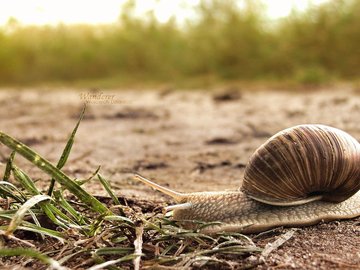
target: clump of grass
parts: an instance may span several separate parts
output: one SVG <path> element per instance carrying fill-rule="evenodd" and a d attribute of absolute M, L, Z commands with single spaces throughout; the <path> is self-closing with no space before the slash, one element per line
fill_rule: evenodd
<path fill-rule="evenodd" d="M 0 132 L 0 142 L 13 150 L 8 160 L 3 178 L 0 182 L 0 241 L 0 256 L 7 257 L 4 265 L 12 265 L 20 262 L 26 266 L 36 267 L 39 263 L 48 265 L 53 269 L 128 269 L 144 267 L 159 267 L 186 268 L 219 265 L 227 267 L 232 265 L 229 260 L 239 260 L 239 256 L 262 251 L 248 237 L 235 233 L 223 233 L 211 236 L 200 233 L 202 228 L 213 225 L 194 221 L 195 229 L 188 230 L 182 228 L 174 221 L 164 217 L 161 213 L 140 213 L 122 204 L 110 186 L 110 181 L 96 171 L 99 180 L 109 195 L 109 202 L 105 204 L 82 188 L 82 181 L 76 181 L 61 171 L 69 156 L 75 139 L 75 135 L 85 111 L 85 108 L 65 147 L 57 166 L 55 166 L 27 146 L 7 134 Z M 34 181 L 28 174 L 16 166 L 15 156 L 20 155 L 48 174 L 51 179 L 48 191 L 39 190 Z"/>

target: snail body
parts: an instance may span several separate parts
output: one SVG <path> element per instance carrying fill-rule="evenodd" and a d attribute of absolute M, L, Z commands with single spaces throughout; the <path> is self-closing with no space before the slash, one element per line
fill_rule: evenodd
<path fill-rule="evenodd" d="M 178 220 L 199 220 L 207 222 L 220 221 L 221 224 L 208 227 L 204 230 L 209 233 L 220 231 L 239 231 L 245 233 L 257 232 L 278 226 L 301 226 L 314 224 L 322 220 L 349 219 L 360 215 L 360 145 L 354 138 L 345 132 L 335 128 L 323 125 L 300 125 L 278 132 L 257 149 L 250 158 L 245 170 L 243 184 L 238 191 L 179 193 L 158 185 L 139 175 L 135 178 L 173 197 L 179 203 L 173 206 L 169 206 L 167 210 L 173 210 L 173 219 Z"/>

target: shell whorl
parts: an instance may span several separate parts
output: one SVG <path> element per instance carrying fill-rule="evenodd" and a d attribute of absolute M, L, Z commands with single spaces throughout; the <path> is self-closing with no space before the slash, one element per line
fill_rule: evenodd
<path fill-rule="evenodd" d="M 354 138 L 345 132 L 335 128 L 323 125 L 300 125 L 281 131 L 273 136 L 255 151 L 249 161 L 245 171 L 243 184 L 241 189 L 250 197 L 265 203 L 277 205 L 293 205 L 318 199 L 335 202 L 341 202 L 355 194 L 360 188 L 360 145 Z"/>

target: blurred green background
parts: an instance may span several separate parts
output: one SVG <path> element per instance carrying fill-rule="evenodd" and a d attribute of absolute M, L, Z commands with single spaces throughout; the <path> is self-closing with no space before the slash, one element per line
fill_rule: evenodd
<path fill-rule="evenodd" d="M 285 18 L 272 22 L 267 18 L 261 1 L 245 1 L 241 8 L 235 0 L 203 0 L 195 8 L 196 18 L 179 25 L 174 18 L 164 23 L 159 21 L 151 11 L 142 17 L 136 15 L 134 1 L 129 1 L 123 6 L 116 23 L 104 25 L 68 25 L 64 24 L 40 26 L 31 26 L 23 25 L 14 19 L 0 27 L 0 85 L 29 85 L 41 83 L 70 83 L 97 81 L 113 86 L 137 83 L 176 83 L 184 81 L 195 84 L 201 82 L 253 81 L 258 82 L 295 82 L 301 84 L 319 84 L 336 81 L 357 81 L 360 76 L 360 0 L 329 1 L 319 6 L 313 6 L 302 12 L 294 11 Z"/>

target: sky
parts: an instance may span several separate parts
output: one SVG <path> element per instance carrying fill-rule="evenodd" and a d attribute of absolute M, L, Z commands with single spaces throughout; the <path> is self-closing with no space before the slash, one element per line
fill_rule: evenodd
<path fill-rule="evenodd" d="M 121 6 L 127 0 L 106 0 L 104 1 L 98 0 L 7 0 L 0 0 L 0 25 L 6 24 L 11 16 L 23 24 L 53 24 L 64 23 L 68 24 L 85 23 L 95 24 L 102 23 L 111 23 L 117 20 Z M 171 16 L 175 15 L 178 21 L 183 21 L 193 15 L 191 8 L 197 4 L 200 0 L 137 0 L 138 10 L 139 14 L 152 10 L 159 21 L 166 22 Z M 283 17 L 289 14 L 293 8 L 300 10 L 304 10 L 311 4 L 315 5 L 327 1 L 325 0 L 263 0 L 267 7 L 267 13 L 269 17 L 274 19 Z"/>

